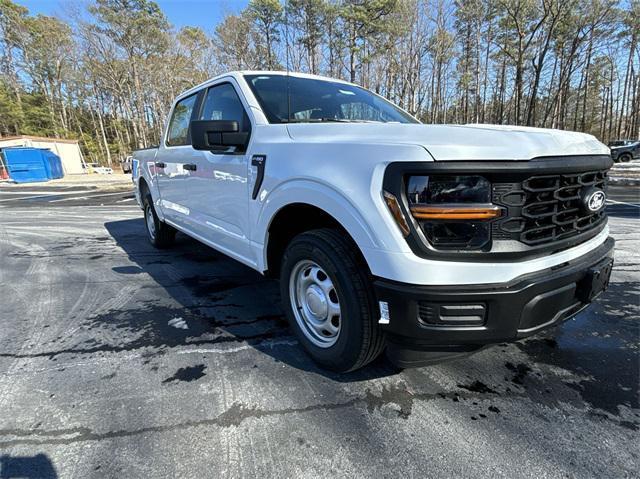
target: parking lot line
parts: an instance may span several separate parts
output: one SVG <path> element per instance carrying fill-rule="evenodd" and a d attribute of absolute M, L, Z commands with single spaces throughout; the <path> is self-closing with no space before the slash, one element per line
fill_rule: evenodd
<path fill-rule="evenodd" d="M 607 202 L 610 203 L 615 204 L 619 204 L 636 207 L 636 208 L 640 208 L 640 205 L 626 202 L 619 201 L 608 199 Z"/>
<path fill-rule="evenodd" d="M 59 199 L 50 201 L 50 203 L 65 201 L 81 200 L 88 199 L 103 197 L 122 195 L 127 193 L 127 191 L 118 191 L 120 192 L 111 193 L 97 194 L 89 196 L 83 196 Z"/>

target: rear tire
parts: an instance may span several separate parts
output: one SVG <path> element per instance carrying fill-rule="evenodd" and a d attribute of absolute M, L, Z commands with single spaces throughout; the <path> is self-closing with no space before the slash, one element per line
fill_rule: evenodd
<path fill-rule="evenodd" d="M 172 227 L 159 219 L 155 211 L 151 195 L 147 192 L 143 198 L 144 216 L 146 229 L 150 243 L 156 248 L 161 249 L 165 249 L 171 247 L 175 241 L 176 230 Z"/>
<path fill-rule="evenodd" d="M 379 313 L 368 268 L 353 242 L 344 234 L 337 230 L 327 228 L 309 231 L 296 236 L 289 244 L 282 259 L 280 288 L 285 310 L 290 326 L 305 350 L 318 365 L 334 371 L 347 372 L 360 368 L 372 361 L 381 353 L 385 345 L 384 333 L 377 324 Z"/>

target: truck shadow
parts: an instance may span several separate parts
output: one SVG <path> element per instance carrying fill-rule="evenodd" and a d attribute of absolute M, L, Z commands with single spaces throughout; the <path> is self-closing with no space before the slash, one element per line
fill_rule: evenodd
<path fill-rule="evenodd" d="M 41 453 L 34 456 L 20 456 L 0 455 L 0 479 L 18 478 L 29 479 L 56 479 L 58 475 L 53 464 L 47 455 Z"/>
<path fill-rule="evenodd" d="M 189 345 L 201 348 L 239 348 L 250 347 L 294 368 L 315 373 L 340 382 L 363 381 L 396 374 L 397 369 L 382 357 L 367 367 L 350 374 L 335 374 L 318 368 L 305 353 L 290 331 L 281 308 L 278 284 L 236 261 L 182 234 L 177 235 L 176 244 L 169 250 L 157 250 L 149 245 L 142 219 L 130 219 L 105 223 L 105 228 L 133 264 L 112 266 L 111 270 L 123 276 L 148 275 L 152 281 L 143 281 L 143 286 L 132 292 L 136 296 L 135 307 L 120 311 L 105 311 L 92 316 L 92 323 L 124 333 L 127 339 L 126 346 L 103 346 L 96 340 L 91 344 L 84 343 L 85 348 L 122 350 L 146 348 L 145 361 L 152 363 L 154 354 L 163 354 L 167 348 Z"/>

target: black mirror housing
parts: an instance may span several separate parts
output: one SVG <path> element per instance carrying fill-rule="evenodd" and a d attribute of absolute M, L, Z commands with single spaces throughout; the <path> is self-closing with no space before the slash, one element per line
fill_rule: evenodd
<path fill-rule="evenodd" d="M 239 125 L 237 121 L 223 120 L 195 120 L 190 122 L 192 145 L 195 150 L 216 151 L 221 151 L 226 150 L 231 147 L 236 147 L 238 151 L 245 151 L 249 140 L 249 132 L 239 132 Z"/>

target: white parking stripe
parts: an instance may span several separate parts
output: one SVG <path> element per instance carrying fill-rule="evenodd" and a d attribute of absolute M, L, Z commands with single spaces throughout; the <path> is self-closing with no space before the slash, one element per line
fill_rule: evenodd
<path fill-rule="evenodd" d="M 129 192 L 124 192 L 120 191 L 122 192 L 100 194 L 88 196 L 83 196 L 59 199 L 50 201 L 50 203 L 57 202 L 66 201 L 70 201 L 84 199 L 91 199 L 95 198 L 108 196 L 123 195 L 128 193 Z"/>
<path fill-rule="evenodd" d="M 89 193 L 96 190 L 86 190 L 64 191 L 22 191 L 18 190 L 14 191 L 9 191 L 3 190 L 1 192 L 4 196 L 5 194 L 14 195 L 35 195 L 37 196 L 42 195 L 46 196 L 57 195 L 67 195 L 78 194 Z"/>
<path fill-rule="evenodd" d="M 608 199 L 607 198 L 607 202 L 610 203 L 615 204 L 619 204 L 640 208 L 640 205 L 631 203 L 624 202 Z"/>

